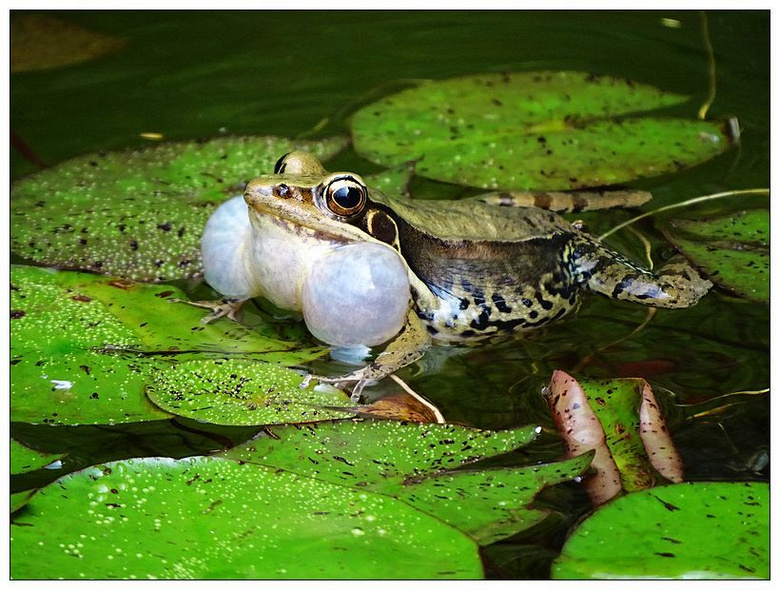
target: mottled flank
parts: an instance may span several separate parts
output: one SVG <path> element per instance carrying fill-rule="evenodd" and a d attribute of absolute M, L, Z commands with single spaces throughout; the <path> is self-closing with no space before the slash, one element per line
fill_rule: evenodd
<path fill-rule="evenodd" d="M 643 177 L 669 173 L 706 161 L 729 147 L 731 141 L 719 122 L 639 116 L 643 113 L 682 103 L 688 98 L 615 77 L 565 72 L 528 72 L 483 74 L 431 82 L 391 95 L 359 110 L 352 119 L 353 144 L 358 153 L 379 164 L 390 167 L 415 160 L 417 174 L 436 180 L 487 189 L 539 190 L 548 191 L 612 185 Z"/>
<path fill-rule="evenodd" d="M 324 159 L 331 156 L 344 146 L 344 138 L 310 142 L 271 137 L 231 137 L 202 142 L 162 144 L 151 148 L 119 152 L 92 154 L 74 159 L 25 178 L 13 184 L 11 192 L 11 248 L 14 253 L 31 261 L 60 268 L 79 269 L 145 281 L 163 281 L 197 276 L 201 273 L 200 240 L 206 220 L 217 205 L 231 196 L 241 193 L 245 184 L 258 174 L 270 172 L 279 154 L 301 147 Z"/>

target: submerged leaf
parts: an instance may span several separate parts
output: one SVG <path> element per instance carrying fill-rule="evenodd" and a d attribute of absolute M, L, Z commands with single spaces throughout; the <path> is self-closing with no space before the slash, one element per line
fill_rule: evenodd
<path fill-rule="evenodd" d="M 752 209 L 730 215 L 698 220 L 674 220 L 671 224 L 672 228 L 666 232 L 668 237 L 693 263 L 702 268 L 713 282 L 735 295 L 759 302 L 769 302 L 769 209 Z"/>
<path fill-rule="evenodd" d="M 25 512 L 16 518 L 11 537 L 11 575 L 13 579 L 218 578 L 310 579 L 337 578 L 481 578 L 482 568 L 475 543 L 451 527 L 409 506 L 386 497 L 269 468 L 222 459 L 204 457 L 179 460 L 149 458 L 100 465 L 64 477 L 38 492 Z"/>
<path fill-rule="evenodd" d="M 730 141 L 717 123 L 663 118 L 636 118 L 635 114 L 681 103 L 688 98 L 663 92 L 652 87 L 610 77 L 576 72 L 525 72 L 504 74 L 483 74 L 427 83 L 390 96 L 359 110 L 352 119 L 353 144 L 360 154 L 377 163 L 390 167 L 415 159 L 417 173 L 436 180 L 484 188 L 555 190 L 608 185 L 666 173 L 703 162 L 726 149 Z"/>
<path fill-rule="evenodd" d="M 10 23 L 11 51 L 11 73 L 22 72 L 67 66 L 92 60 L 123 48 L 126 44 L 126 40 L 86 29 L 74 23 L 63 19 L 41 14 L 19 14 L 13 16 Z"/>
<path fill-rule="evenodd" d="M 751 482 L 692 482 L 646 490 L 615 499 L 579 525 L 567 540 L 560 555 L 553 564 L 552 576 L 559 579 L 608 578 L 667 578 L 686 579 L 717 578 L 728 579 L 769 578 L 769 492 L 767 484 Z"/>
<path fill-rule="evenodd" d="M 257 175 L 270 172 L 279 156 L 294 149 L 305 149 L 323 160 L 344 147 L 345 139 L 339 138 L 311 142 L 272 137 L 231 137 L 202 142 L 168 143 L 144 149 L 86 155 L 34 174 L 14 183 L 11 190 L 11 248 L 19 256 L 50 266 L 81 269 L 143 281 L 163 281 L 197 276 L 201 271 L 200 239 L 207 219 L 218 204 L 243 191 L 243 185 Z"/>

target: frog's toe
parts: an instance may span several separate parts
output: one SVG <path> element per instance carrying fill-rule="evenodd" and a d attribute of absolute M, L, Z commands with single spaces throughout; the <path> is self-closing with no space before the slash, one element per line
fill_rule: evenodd
<path fill-rule="evenodd" d="M 202 324 L 207 324 L 222 317 L 227 317 L 236 322 L 240 322 L 241 316 L 241 307 L 246 300 L 244 299 L 239 300 L 235 299 L 225 298 L 213 301 L 192 301 L 175 298 L 170 298 L 169 301 L 175 303 L 182 303 L 201 308 L 210 310 L 210 313 L 205 316 L 200 320 Z"/>

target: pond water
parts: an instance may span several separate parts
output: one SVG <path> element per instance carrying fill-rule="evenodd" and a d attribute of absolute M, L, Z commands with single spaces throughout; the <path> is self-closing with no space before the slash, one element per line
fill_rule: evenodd
<path fill-rule="evenodd" d="M 707 53 L 700 12 L 430 12 L 263 12 L 71 12 L 47 14 L 126 41 L 122 49 L 85 63 L 49 69 L 15 72 L 11 79 L 11 122 L 14 134 L 30 149 L 11 149 L 11 178 L 19 178 L 37 169 L 30 152 L 49 165 L 89 152 L 150 144 L 140 133 L 162 133 L 166 139 L 188 139 L 240 134 L 322 137 L 346 132 L 348 115 L 362 105 L 420 79 L 437 79 L 482 72 L 542 70 L 581 70 L 620 76 L 693 97 L 678 113 L 693 118 L 710 91 Z M 585 377 L 645 376 L 664 397 L 674 438 L 682 454 L 689 480 L 768 480 L 769 416 L 768 393 L 718 398 L 733 392 L 762 390 L 769 387 L 769 310 L 766 304 L 745 301 L 716 289 L 691 310 L 659 311 L 642 330 L 631 333 L 646 320 L 646 309 L 593 296 L 586 297 L 578 313 L 520 342 L 499 347 L 431 351 L 422 362 L 400 373 L 413 388 L 436 404 L 449 420 L 491 430 L 532 423 L 544 426 L 543 437 L 526 452 L 526 461 L 554 460 L 562 450 L 540 392 L 556 368 Z M 742 131 L 741 145 L 703 165 L 662 178 L 646 179 L 633 185 L 654 192 L 653 207 L 726 190 L 769 186 L 769 12 L 710 12 L 707 23 L 717 69 L 716 95 L 708 114 L 712 118 L 738 117 Z M 44 449 L 68 448 L 74 461 L 87 465 L 117 458 L 158 455 L 187 456 L 247 438 L 253 429 L 216 429 L 204 436 L 193 422 L 173 425 L 59 428 L 14 424 L 13 436 Z M 546 491 L 542 500 L 564 516 L 543 528 L 485 549 L 489 576 L 544 579 L 569 525 L 588 509 L 586 498 L 571 485 Z M 597 235 L 629 216 L 619 210 L 583 216 Z M 641 260 L 644 246 L 631 232 L 620 232 L 609 243 Z M 337 157 L 336 167 L 369 173 L 379 169 L 348 150 Z M 657 261 L 672 251 L 651 222 L 636 226 L 652 242 Z M 760 199 L 745 198 L 736 203 L 722 200 L 699 211 L 724 213 L 762 204 Z M 14 492 L 36 486 L 59 474 L 14 477 Z M 384 382 L 371 393 L 378 396 L 394 387 Z"/>

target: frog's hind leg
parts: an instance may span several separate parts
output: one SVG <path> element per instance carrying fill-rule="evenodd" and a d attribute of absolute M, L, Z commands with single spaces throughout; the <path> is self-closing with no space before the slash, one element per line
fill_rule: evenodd
<path fill-rule="evenodd" d="M 565 192 L 553 191 L 505 191 L 488 193 L 471 197 L 471 200 L 502 207 L 534 207 L 552 211 L 565 212 L 576 212 L 611 208 L 616 207 L 638 207 L 653 198 L 649 192 L 637 190 L 590 190 Z"/>
<path fill-rule="evenodd" d="M 694 305 L 712 286 L 711 282 L 700 277 L 696 270 L 681 256 L 674 257 L 657 271 L 651 271 L 638 265 L 622 255 L 605 247 L 596 240 L 588 239 L 574 245 L 571 251 L 570 259 L 576 281 L 592 290 L 615 299 L 630 301 L 653 307 L 668 308 L 682 308 Z"/>

